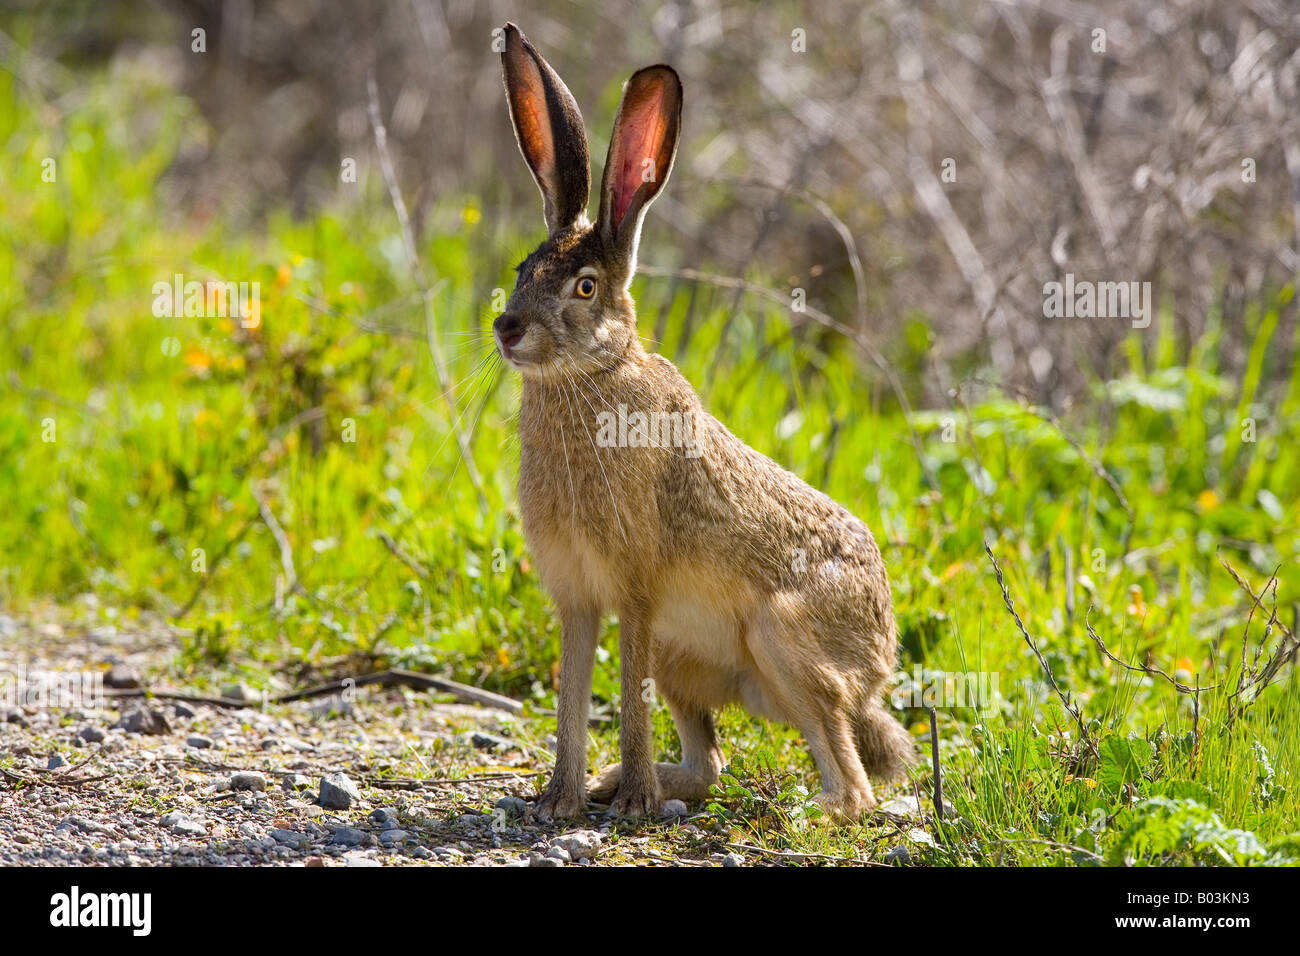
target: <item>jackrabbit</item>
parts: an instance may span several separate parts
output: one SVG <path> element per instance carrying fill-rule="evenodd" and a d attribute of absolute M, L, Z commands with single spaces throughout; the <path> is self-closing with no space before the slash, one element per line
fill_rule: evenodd
<path fill-rule="evenodd" d="M 682 87 L 675 70 L 662 64 L 638 70 L 625 85 L 605 164 L 597 222 L 588 220 L 589 155 L 582 117 L 570 91 L 515 25 L 506 24 L 503 63 L 508 104 L 521 151 L 541 191 L 548 238 L 522 263 L 506 310 L 494 322 L 494 340 L 504 361 L 522 374 L 519 497 L 524 529 L 543 583 L 557 605 L 563 628 L 555 772 L 536 806 L 541 818 L 570 817 L 585 811 L 588 794 L 631 816 L 657 812 L 663 799 L 704 799 L 723 765 L 711 711 L 736 700 L 758 715 L 794 724 L 807 740 L 821 775 L 820 805 L 831 815 L 851 819 L 876 805 L 867 774 L 887 779 L 901 774 L 912 759 L 910 737 L 879 701 L 896 663 L 896 631 L 883 559 L 868 528 L 847 510 L 745 444 L 704 411 L 690 384 L 667 359 L 644 350 L 638 337 L 634 303 L 629 293 L 644 212 L 669 179 L 681 121 Z M 603 613 L 613 611 L 620 622 L 622 761 L 586 781 L 587 723 L 595 652 Z M 680 765 L 653 761 L 650 709 L 657 693 L 668 704 L 682 742 Z"/>

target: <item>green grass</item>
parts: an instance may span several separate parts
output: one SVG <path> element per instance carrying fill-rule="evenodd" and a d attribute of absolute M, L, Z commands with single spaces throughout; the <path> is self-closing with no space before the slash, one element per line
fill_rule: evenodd
<path fill-rule="evenodd" d="M 0 601 L 12 608 L 94 592 L 105 620 L 152 611 L 171 616 L 189 633 L 176 655 L 174 679 L 196 687 L 357 665 L 428 667 L 550 708 L 559 632 L 528 559 L 514 500 L 516 382 L 483 372 L 492 297 L 536 235 L 494 223 L 473 196 L 448 197 L 435 211 L 418 252 L 434 285 L 435 337 L 449 360 L 489 507 L 482 508 L 453 441 L 424 332 L 425 316 L 379 176 L 365 178 L 347 211 L 237 231 L 165 207 L 158 181 L 181 143 L 204 132 L 191 107 L 142 76 L 90 81 L 65 113 L 44 106 L 0 72 L 0 317 Z M 853 857 L 905 838 L 917 859 L 935 864 L 1300 862 L 1297 677 L 1289 664 L 1255 701 L 1234 695 L 1242 667 L 1275 648 L 1281 629 L 1267 626 L 1273 593 L 1255 610 L 1220 562 L 1225 558 L 1259 591 L 1277 569 L 1278 619 L 1289 626 L 1300 591 L 1300 372 L 1273 389 L 1277 317 L 1293 289 L 1258 316 L 1243 382 L 1222 376 L 1218 326 L 1184 350 L 1159 323 L 1127 341 L 1128 374 L 1102 382 L 1059 423 L 993 388 L 966 389 L 955 407 L 915 413 L 920 455 L 886 385 L 847 350 L 790 330 L 789 315 L 750 300 L 714 367 L 728 297 L 643 279 L 634 286 L 646 320 L 718 417 L 753 446 L 836 497 L 873 527 L 891 571 L 905 671 L 996 674 L 999 694 L 990 708 L 939 708 L 947 820 L 910 828 L 810 826 L 816 772 L 794 732 L 729 710 L 719 720 L 732 761 L 713 810 L 742 838 L 773 849 Z M 152 286 L 180 271 L 187 279 L 260 282 L 261 326 L 251 331 L 222 318 L 154 318 Z M 1026 629 L 1083 717 L 1093 756 L 1007 611 L 983 546 L 989 541 Z M 1086 632 L 1085 618 L 1116 655 L 1211 689 L 1194 696 L 1107 661 Z M 285 592 L 280 551 L 259 512 L 256 485 L 288 537 L 301 590 Z M 596 673 L 595 696 L 617 711 L 617 645 L 608 639 Z M 900 368 L 917 368 L 926 336 L 910 336 L 890 354 Z M 928 715 L 917 706 L 900 714 L 928 756 Z M 593 762 L 613 757 L 613 726 L 592 738 Z M 660 752 L 677 751 L 670 720 L 658 712 Z M 423 568 L 423 576 L 393 555 L 382 534 Z M 56 158 L 57 181 L 41 182 L 42 158 Z M 932 786 L 928 757 L 915 772 L 922 793 Z M 1131 515 L 1094 461 L 1114 477 Z"/>

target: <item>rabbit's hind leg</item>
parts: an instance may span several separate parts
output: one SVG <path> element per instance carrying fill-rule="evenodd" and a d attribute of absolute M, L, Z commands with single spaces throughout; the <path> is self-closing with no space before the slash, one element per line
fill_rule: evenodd
<path fill-rule="evenodd" d="M 660 762 L 655 764 L 655 772 L 663 799 L 677 799 L 685 801 L 698 801 L 708 797 L 710 787 L 718 781 L 723 762 L 723 755 L 718 745 L 710 708 L 700 703 L 689 702 L 662 681 L 672 679 L 666 671 L 660 671 L 658 689 L 669 707 L 681 742 L 683 759 L 680 764 Z M 588 781 L 587 792 L 591 798 L 606 803 L 617 791 L 623 770 L 620 763 L 605 768 Z"/>
<path fill-rule="evenodd" d="M 834 821 L 853 821 L 877 804 L 858 751 L 853 720 L 854 677 L 839 673 L 833 661 L 824 657 L 817 640 L 799 629 L 808 627 L 807 618 L 792 607 L 776 605 L 759 614 L 748 634 L 748 645 L 764 696 L 780 713 L 780 719 L 797 727 L 807 742 L 821 777 L 822 791 L 814 798 Z"/>

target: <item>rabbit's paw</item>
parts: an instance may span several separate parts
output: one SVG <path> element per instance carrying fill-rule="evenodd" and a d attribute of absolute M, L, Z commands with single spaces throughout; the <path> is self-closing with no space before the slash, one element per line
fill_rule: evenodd
<path fill-rule="evenodd" d="M 619 789 L 622 777 L 622 763 L 615 763 L 604 768 L 594 776 L 587 781 L 587 791 L 590 798 L 598 802 L 607 803 L 612 799 Z"/>
<path fill-rule="evenodd" d="M 586 794 L 581 791 L 552 784 L 547 787 L 535 804 L 535 812 L 538 818 L 544 821 L 571 818 L 581 815 L 586 807 Z"/>
<path fill-rule="evenodd" d="M 824 815 L 815 822 L 823 824 L 847 824 L 859 822 L 864 814 L 875 806 L 874 798 L 849 792 L 836 792 L 820 791 L 811 800 L 821 807 Z"/>
<path fill-rule="evenodd" d="M 624 779 L 610 804 L 610 811 L 618 816 L 633 817 L 651 816 L 659 813 L 661 798 L 657 784 L 638 784 L 632 780 Z"/>

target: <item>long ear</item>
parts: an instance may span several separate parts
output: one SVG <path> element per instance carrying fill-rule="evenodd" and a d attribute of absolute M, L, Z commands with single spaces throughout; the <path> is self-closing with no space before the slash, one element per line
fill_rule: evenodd
<path fill-rule="evenodd" d="M 636 253 L 643 216 L 649 205 L 662 189 L 670 173 L 676 152 L 682 107 L 682 85 L 675 71 L 664 64 L 638 70 L 626 84 L 614 126 L 603 176 L 599 217 L 600 232 L 606 248 L 613 258 L 626 266 L 625 282 L 630 280 L 636 266 Z"/>
<path fill-rule="evenodd" d="M 573 96 L 560 78 L 513 23 L 504 26 L 505 46 L 502 56 L 504 78 L 509 108 L 520 149 L 542 193 L 546 225 L 552 234 L 567 228 L 585 214 L 590 190 L 589 152 L 582 117 Z"/>

